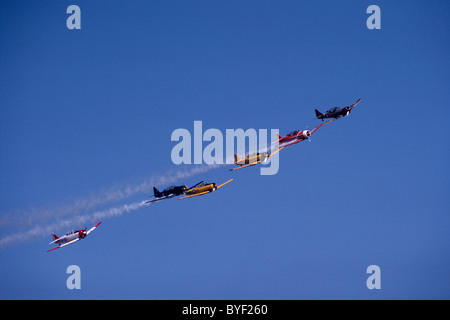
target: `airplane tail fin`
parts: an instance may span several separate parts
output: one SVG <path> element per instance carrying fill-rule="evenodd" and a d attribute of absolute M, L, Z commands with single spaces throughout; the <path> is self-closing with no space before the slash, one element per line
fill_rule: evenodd
<path fill-rule="evenodd" d="M 60 239 L 59 238 L 56 234 L 52 233 L 54 240 Z"/>
<path fill-rule="evenodd" d="M 157 197 L 158 197 L 159 194 L 160 196 L 160 192 L 154 187 L 153 186 L 154 196 Z"/>
<path fill-rule="evenodd" d="M 315 113 L 317 118 L 319 119 L 323 118 L 323 114 L 316 109 L 315 108 Z"/>
<path fill-rule="evenodd" d="M 235 163 L 241 160 L 237 155 L 237 154 L 234 155 Z"/>

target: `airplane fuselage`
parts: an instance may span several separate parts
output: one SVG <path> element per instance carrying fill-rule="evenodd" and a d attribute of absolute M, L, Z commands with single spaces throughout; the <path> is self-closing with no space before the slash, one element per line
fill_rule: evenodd
<path fill-rule="evenodd" d="M 82 229 L 80 230 L 73 231 L 55 240 L 54 243 L 58 244 L 62 244 L 67 243 L 74 240 L 79 238 L 82 239 L 85 237 L 86 237 L 86 230 Z"/>
<path fill-rule="evenodd" d="M 166 188 L 162 191 L 158 191 L 155 187 L 153 188 L 154 192 L 154 196 L 156 199 L 156 201 L 161 198 L 169 198 L 183 194 L 188 189 L 186 185 L 181 185 L 183 186 L 171 186 L 167 188 Z M 151 201 L 149 202 L 155 202 L 155 200 Z"/>
<path fill-rule="evenodd" d="M 284 137 L 280 137 L 279 140 L 279 145 L 283 145 L 296 143 L 310 138 L 311 134 L 309 130 L 305 130 L 303 131 L 296 131 L 295 133 L 291 133 L 287 135 Z"/>
<path fill-rule="evenodd" d="M 191 195 L 206 192 L 210 192 L 214 191 L 216 186 L 215 183 L 209 183 L 211 184 L 206 184 L 203 186 L 196 187 L 188 190 L 184 193 L 187 195 Z"/>
<path fill-rule="evenodd" d="M 350 111 L 345 107 L 343 108 L 333 109 L 324 113 L 324 117 L 322 118 L 339 118 L 348 115 Z"/>
<path fill-rule="evenodd" d="M 168 196 L 173 194 L 175 195 L 179 195 L 183 194 L 186 188 L 185 186 L 176 186 L 168 188 L 164 189 L 161 193 L 161 196 Z"/>
<path fill-rule="evenodd" d="M 236 160 L 235 163 L 237 165 L 256 164 L 257 162 L 261 162 L 265 160 L 268 156 L 268 153 L 264 152 L 265 153 L 259 153 L 255 155 L 244 157 L 246 158 Z"/>

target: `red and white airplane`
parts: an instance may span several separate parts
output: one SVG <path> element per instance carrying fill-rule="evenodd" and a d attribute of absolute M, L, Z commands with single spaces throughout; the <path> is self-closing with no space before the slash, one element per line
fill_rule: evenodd
<path fill-rule="evenodd" d="M 50 244 L 56 243 L 60 246 L 53 248 L 49 250 L 47 250 L 47 252 L 72 244 L 82 239 L 83 239 L 99 226 L 102 222 L 100 222 L 90 229 L 86 231 L 86 229 L 77 230 L 73 230 L 69 232 L 65 235 L 60 237 L 53 233 L 54 240 Z"/>
<path fill-rule="evenodd" d="M 309 139 L 312 133 L 308 130 L 298 131 L 300 130 L 294 130 L 296 131 L 289 132 L 286 136 L 282 137 L 283 136 L 278 135 L 278 144 L 283 147 L 289 146 L 289 145 L 297 143 L 306 139 Z"/>
<path fill-rule="evenodd" d="M 283 137 L 279 135 L 278 136 L 278 143 L 280 147 L 285 147 L 302 141 L 310 138 L 312 134 L 316 131 L 322 126 L 328 123 L 333 121 L 334 119 L 321 124 L 312 130 L 313 131 L 305 130 L 302 131 L 296 130 L 289 133 L 285 136 Z"/>

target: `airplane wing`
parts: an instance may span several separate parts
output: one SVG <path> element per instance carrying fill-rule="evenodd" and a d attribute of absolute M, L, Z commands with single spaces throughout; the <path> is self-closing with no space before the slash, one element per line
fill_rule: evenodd
<path fill-rule="evenodd" d="M 321 124 L 315 128 L 311 131 L 311 135 L 320 128 L 320 127 L 333 121 L 337 119 L 330 119 L 332 120 L 328 120 L 328 121 Z"/>
<path fill-rule="evenodd" d="M 362 100 L 360 97 L 360 99 L 355 102 L 355 103 L 350 106 L 350 109 L 352 109 Z"/>
<path fill-rule="evenodd" d="M 169 199 L 175 197 L 175 194 L 170 194 L 172 195 L 162 197 L 152 200 L 145 201 L 145 204 L 151 203 L 158 202 L 162 200 Z"/>
<path fill-rule="evenodd" d="M 204 191 L 206 192 L 202 192 L 200 193 L 191 195 L 180 198 L 177 200 L 185 199 L 197 196 L 203 195 L 207 193 L 209 193 L 212 191 Z"/>
<path fill-rule="evenodd" d="M 69 242 L 54 248 L 47 250 L 47 252 L 49 252 L 63 247 L 74 243 L 75 242 L 79 241 L 80 239 L 81 238 L 76 238 L 78 239 L 75 239 Z"/>
<path fill-rule="evenodd" d="M 283 143 L 279 144 L 282 145 L 282 148 L 289 146 L 293 144 L 299 143 L 300 142 L 306 139 L 303 138 L 302 139 L 298 139 L 291 142 L 285 144 Z M 280 149 L 281 151 L 281 148 Z"/>
<path fill-rule="evenodd" d="M 228 171 L 232 171 L 240 169 L 251 166 L 255 165 L 261 162 L 262 161 L 257 161 L 257 162 L 250 164 L 245 165 L 231 169 Z"/>
<path fill-rule="evenodd" d="M 234 179 L 231 179 L 226 182 L 217 187 L 216 190 L 222 187 L 232 181 Z"/>
<path fill-rule="evenodd" d="M 285 147 L 283 146 L 284 147 L 279 147 L 276 151 L 272 152 L 268 157 L 269 158 L 274 155 L 280 151 Z"/>
<path fill-rule="evenodd" d="M 95 225 L 95 226 L 88 230 L 86 235 L 88 235 L 99 226 L 102 222 L 100 222 Z"/>

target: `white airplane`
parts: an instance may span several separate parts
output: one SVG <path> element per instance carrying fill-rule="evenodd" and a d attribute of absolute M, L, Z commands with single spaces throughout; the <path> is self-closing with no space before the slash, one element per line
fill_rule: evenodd
<path fill-rule="evenodd" d="M 47 250 L 47 252 L 72 244 L 82 239 L 83 239 L 99 226 L 102 222 L 100 222 L 90 229 L 86 231 L 85 229 L 77 230 L 73 230 L 69 232 L 65 235 L 61 237 L 59 237 L 55 234 L 53 232 L 54 241 L 48 244 L 50 244 L 56 243 L 60 246 L 53 248 L 49 250 Z"/>

